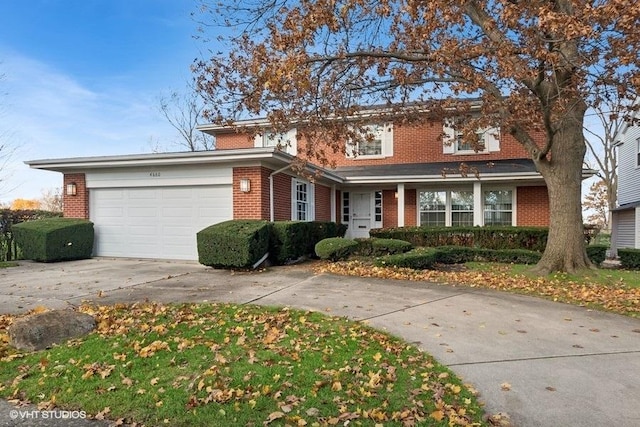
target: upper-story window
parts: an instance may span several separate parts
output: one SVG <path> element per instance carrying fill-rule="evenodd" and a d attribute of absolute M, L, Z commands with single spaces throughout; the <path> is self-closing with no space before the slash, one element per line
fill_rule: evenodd
<path fill-rule="evenodd" d="M 293 155 L 297 154 L 297 135 L 296 128 L 284 133 L 278 133 L 266 129 L 255 135 L 254 140 L 254 147 L 276 147 L 282 151 L 286 152 Z"/>
<path fill-rule="evenodd" d="M 443 153 L 448 154 L 471 154 L 486 153 L 500 151 L 500 130 L 497 128 L 492 128 L 478 129 L 476 132 L 477 142 L 475 143 L 464 139 L 461 131 L 453 126 L 450 120 L 445 120 L 443 126 Z"/>
<path fill-rule="evenodd" d="M 348 142 L 346 153 L 347 157 L 356 159 L 361 158 L 376 158 L 389 157 L 393 155 L 393 126 L 389 124 L 383 125 L 372 125 L 366 126 L 367 133 L 358 140 Z"/>

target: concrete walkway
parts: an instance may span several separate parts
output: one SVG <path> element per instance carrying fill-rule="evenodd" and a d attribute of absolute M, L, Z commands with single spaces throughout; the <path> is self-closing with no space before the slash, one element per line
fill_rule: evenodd
<path fill-rule="evenodd" d="M 508 413 L 514 426 L 602 426 L 635 427 L 640 425 L 640 320 L 534 298 L 471 288 L 422 283 L 312 274 L 305 266 L 277 267 L 264 272 L 236 273 L 209 269 L 194 263 L 133 260 L 92 259 L 65 263 L 47 264 L 24 263 L 19 267 L 0 270 L 0 313 L 20 313 L 39 305 L 55 308 L 74 306 L 88 300 L 103 304 L 150 300 L 162 302 L 194 302 L 213 301 L 287 306 L 320 311 L 361 321 L 400 336 L 431 354 L 477 389 L 488 413 Z M 52 422 L 39 424 L 9 419 L 10 404 L 0 401 L 0 426 L 53 426 Z"/>

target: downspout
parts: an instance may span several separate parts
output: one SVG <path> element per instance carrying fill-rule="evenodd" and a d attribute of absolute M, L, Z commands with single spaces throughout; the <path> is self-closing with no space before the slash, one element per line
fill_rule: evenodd
<path fill-rule="evenodd" d="M 290 164 L 269 174 L 269 184 L 270 212 L 270 221 L 273 222 L 275 221 L 274 204 L 274 200 L 273 187 L 274 189 L 273 180 L 273 176 L 286 170 L 292 167 L 292 164 Z"/>

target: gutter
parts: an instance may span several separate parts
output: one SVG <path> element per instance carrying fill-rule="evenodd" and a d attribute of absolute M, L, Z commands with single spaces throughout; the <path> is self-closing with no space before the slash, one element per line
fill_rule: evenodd
<path fill-rule="evenodd" d="M 274 204 L 274 191 L 273 176 L 286 170 L 291 168 L 294 165 L 289 164 L 281 168 L 270 173 L 269 178 L 269 191 L 270 213 L 270 221 L 273 222 L 275 221 Z"/>

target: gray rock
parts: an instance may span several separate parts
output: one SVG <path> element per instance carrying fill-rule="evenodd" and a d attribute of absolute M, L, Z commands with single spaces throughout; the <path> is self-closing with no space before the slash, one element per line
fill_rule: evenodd
<path fill-rule="evenodd" d="M 41 350 L 50 347 L 54 344 L 62 343 L 72 338 L 76 338 L 87 334 L 94 330 L 96 326 L 95 319 L 90 315 L 70 310 L 54 310 L 24 317 L 15 321 L 8 329 L 9 336 L 11 345 L 21 350 L 30 350 L 28 351 Z"/>

